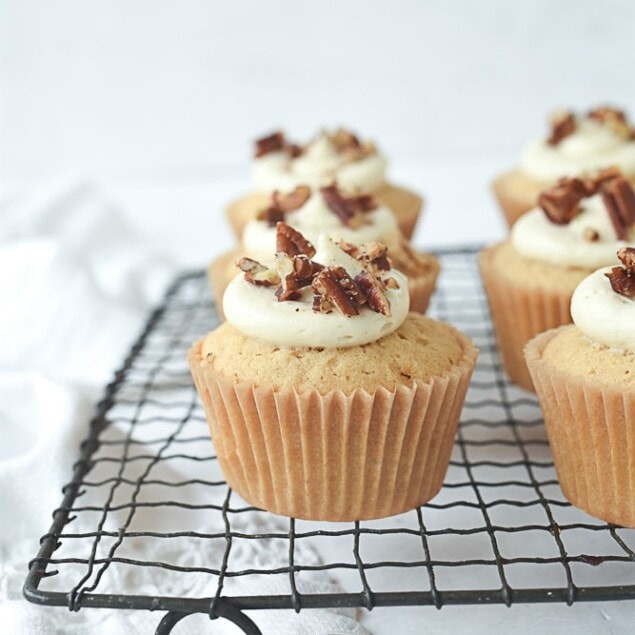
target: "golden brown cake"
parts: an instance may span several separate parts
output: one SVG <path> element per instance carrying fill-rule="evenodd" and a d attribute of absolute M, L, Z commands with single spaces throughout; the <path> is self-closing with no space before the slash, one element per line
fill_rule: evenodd
<path fill-rule="evenodd" d="M 448 325 L 408 311 L 408 297 L 405 277 L 382 261 L 351 256 L 327 237 L 322 237 L 316 252 L 294 234 L 293 244 L 302 250 L 279 258 L 274 269 L 244 258 L 240 265 L 246 276 L 233 279 L 223 299 L 228 321 L 193 345 L 189 353 L 189 364 L 206 413 L 219 462 L 229 485 L 250 503 L 276 513 L 306 519 L 345 521 L 383 517 L 409 510 L 431 499 L 440 488 L 448 465 L 455 432 L 477 353 L 469 339 Z"/>
<path fill-rule="evenodd" d="M 570 111 L 560 111 L 551 118 L 551 128 L 547 138 L 533 141 L 525 148 L 518 166 L 499 175 L 493 182 L 493 190 L 509 228 L 513 225 L 519 217 L 536 206 L 538 194 L 553 185 L 560 177 L 583 177 L 594 170 L 614 166 L 619 168 L 627 179 L 635 184 L 635 129 L 631 127 L 624 112 L 611 107 L 598 107 L 583 115 L 577 115 Z"/>
<path fill-rule="evenodd" d="M 226 209 L 226 215 L 236 236 L 240 240 L 247 222 L 254 219 L 273 191 L 289 191 L 301 183 L 315 187 L 335 181 L 346 190 L 371 191 L 380 202 L 390 208 L 396 216 L 401 231 L 408 239 L 412 237 L 423 203 L 422 197 L 407 189 L 388 182 L 385 177 L 386 162 L 371 142 L 360 141 L 357 136 L 346 130 L 340 129 L 333 132 L 324 131 L 306 145 L 302 146 L 288 142 L 282 133 L 278 132 L 257 140 L 253 172 L 254 190 L 230 203 Z"/>
<path fill-rule="evenodd" d="M 536 334 L 571 322 L 569 306 L 572 294 L 579 282 L 595 269 L 614 261 L 617 249 L 628 241 L 635 242 L 635 214 L 625 209 L 622 216 L 612 206 L 617 199 L 621 206 L 635 203 L 635 196 L 627 181 L 615 171 L 603 171 L 583 184 L 579 179 L 565 179 L 545 193 L 540 200 L 545 209 L 535 208 L 514 225 L 510 240 L 483 250 L 479 257 L 479 267 L 489 304 L 503 366 L 513 382 L 528 390 L 532 390 L 532 382 L 522 352 L 526 342 Z"/>
<path fill-rule="evenodd" d="M 611 267 L 598 271 L 584 280 L 576 290 L 572 302 L 572 310 L 576 323 L 540 334 L 528 343 L 525 350 L 528 365 L 540 402 L 559 480 L 564 494 L 576 506 L 605 521 L 635 528 L 635 249 L 631 249 L 631 272 L 625 276 L 631 295 L 621 295 L 612 289 L 606 274 L 611 272 Z"/>

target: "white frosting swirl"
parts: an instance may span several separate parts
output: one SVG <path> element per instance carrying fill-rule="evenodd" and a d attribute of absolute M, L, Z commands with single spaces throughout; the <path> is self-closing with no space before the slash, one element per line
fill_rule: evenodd
<path fill-rule="evenodd" d="M 341 239 L 357 244 L 368 242 L 390 242 L 398 232 L 398 224 L 391 210 L 383 205 L 363 214 L 364 223 L 355 229 L 346 226 L 328 207 L 319 191 L 315 191 L 302 207 L 286 216 L 285 222 L 300 232 L 312 243 L 316 245 L 321 231 L 326 231 L 335 242 Z M 263 263 L 271 263 L 276 249 L 276 228 L 271 226 L 265 221 L 252 220 L 246 225 L 242 238 L 242 246 L 248 256 Z"/>
<path fill-rule="evenodd" d="M 628 241 L 619 241 L 600 195 L 595 195 L 581 201 L 581 212 L 568 224 L 558 225 L 551 222 L 540 208 L 535 208 L 518 219 L 511 231 L 511 242 L 517 252 L 529 258 L 560 266 L 586 268 L 592 270 L 606 265 L 615 261 L 616 253 L 620 247 L 628 246 L 635 242 L 635 227 L 631 227 Z M 585 239 L 585 234 L 589 229 L 598 233 L 598 240 L 592 241 Z"/>
<path fill-rule="evenodd" d="M 598 270 L 585 278 L 578 286 L 573 294 L 571 302 L 571 315 L 576 326 L 588 337 L 613 349 L 623 350 L 635 353 L 635 300 L 621 295 L 613 291 L 609 280 L 605 275 L 613 268 L 609 266 Z"/>
<path fill-rule="evenodd" d="M 526 148 L 521 156 L 520 167 L 525 174 L 538 181 L 549 182 L 554 181 L 563 176 L 580 176 L 587 172 L 616 165 L 628 177 L 635 176 L 635 141 L 629 141 L 612 132 L 608 127 L 588 118 L 576 117 L 576 128 L 574 132 L 563 139 L 555 146 L 550 145 L 543 139 L 532 141 Z"/>
<path fill-rule="evenodd" d="M 348 317 L 335 310 L 329 314 L 312 311 L 312 292 L 309 286 L 304 290 L 300 300 L 278 302 L 271 287 L 256 286 L 246 281 L 242 274 L 237 275 L 228 285 L 223 298 L 223 308 L 227 321 L 245 335 L 282 347 L 319 347 L 330 348 L 360 345 L 374 341 L 394 331 L 404 322 L 409 310 L 409 298 L 407 278 L 395 269 L 386 274 L 396 279 L 399 289 L 386 289 L 386 296 L 390 303 L 391 316 L 387 317 L 365 306 L 361 308 L 359 315 Z M 361 264 L 338 247 L 324 232 L 319 238 L 317 252 L 313 260 L 327 266 L 344 266 L 352 278 L 363 269 Z"/>
<path fill-rule="evenodd" d="M 292 159 L 284 152 L 272 152 L 254 160 L 252 174 L 254 186 L 257 191 L 268 192 L 276 190 L 291 190 L 302 183 L 314 187 L 327 184 L 335 179 L 341 188 L 351 190 L 360 189 L 366 191 L 375 190 L 385 182 L 386 159 L 378 153 L 371 154 L 363 158 L 352 161 L 338 152 L 326 134 L 321 134 L 307 146 L 301 155 Z"/>

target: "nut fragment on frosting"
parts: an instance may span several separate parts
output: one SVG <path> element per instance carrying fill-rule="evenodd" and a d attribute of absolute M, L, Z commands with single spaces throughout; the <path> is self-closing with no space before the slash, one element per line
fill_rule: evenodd
<path fill-rule="evenodd" d="M 275 258 L 275 264 L 272 268 L 244 257 L 238 264 L 244 275 L 239 275 L 230 282 L 223 299 L 224 310 L 227 320 L 245 335 L 281 346 L 304 347 L 335 347 L 365 344 L 396 330 L 406 318 L 409 308 L 408 280 L 398 271 L 390 269 L 390 261 L 383 246 L 376 244 L 355 246 L 354 251 L 345 243 L 341 243 L 352 255 L 325 234 L 321 234 L 317 250 L 298 232 L 281 222 L 276 227 L 282 246 L 289 246 L 289 251 L 279 250 Z M 304 252 L 297 252 L 297 245 L 302 245 Z"/>
<path fill-rule="evenodd" d="M 571 313 L 574 323 L 587 337 L 610 348 L 635 353 L 635 248 L 621 248 L 617 255 L 623 266 L 607 267 L 597 270 L 582 281 L 573 294 L 571 304 Z"/>
<path fill-rule="evenodd" d="M 585 268 L 591 270 L 604 266 L 614 261 L 615 253 L 619 248 L 635 241 L 635 195 L 631 183 L 615 168 L 608 168 L 586 177 L 563 178 L 539 196 L 538 206 L 520 218 L 513 227 L 511 233 L 512 245 L 516 251 L 526 257 L 561 266 Z"/>
<path fill-rule="evenodd" d="M 300 184 L 309 184 L 314 187 L 322 186 L 336 178 L 347 189 L 359 188 L 370 190 L 376 189 L 385 182 L 386 161 L 378 152 L 376 146 L 371 141 L 363 140 L 349 130 L 341 128 L 334 131 L 324 130 L 311 141 L 303 145 L 289 142 L 282 132 L 277 132 L 256 141 L 253 175 L 254 183 L 257 190 L 267 192 L 279 189 L 290 190 Z"/>

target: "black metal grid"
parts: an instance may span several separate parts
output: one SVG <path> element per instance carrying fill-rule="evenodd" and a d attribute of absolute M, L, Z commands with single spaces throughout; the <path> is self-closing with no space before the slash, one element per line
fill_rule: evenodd
<path fill-rule="evenodd" d="M 177 279 L 101 400 L 62 502 L 30 568 L 24 591 L 29 600 L 46 605 L 145 609 L 168 611 L 156 632 L 167 633 L 176 622 L 194 612 L 231 619 L 249 633 L 260 632 L 242 610 L 270 608 L 300 610 L 323 607 L 362 607 L 482 603 L 563 602 L 635 598 L 635 531 L 604 524 L 567 504 L 558 486 L 536 397 L 508 383 L 500 367 L 486 303 L 475 266 L 475 249 L 441 252 L 442 274 L 429 313 L 454 324 L 473 338 L 482 352 L 468 394 L 444 487 L 431 504 L 385 520 L 354 523 L 314 523 L 277 517 L 249 506 L 226 486 L 219 471 L 185 358 L 188 345 L 217 323 L 206 279 L 200 272 Z M 343 591 L 322 593 L 304 592 L 305 582 L 315 575 L 337 579 Z M 243 591 L 274 577 L 277 583 L 269 593 Z M 125 576 L 140 584 L 124 595 L 117 591 Z M 204 553 L 204 560 L 182 562 L 185 554 Z M 169 590 L 188 588 L 186 596 Z"/>

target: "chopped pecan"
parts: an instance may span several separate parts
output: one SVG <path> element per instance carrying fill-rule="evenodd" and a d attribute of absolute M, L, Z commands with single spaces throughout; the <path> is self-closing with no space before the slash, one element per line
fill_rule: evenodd
<path fill-rule="evenodd" d="M 286 253 L 291 256 L 303 254 L 311 258 L 316 252 L 314 247 L 300 232 L 283 222 L 278 222 L 276 226 L 276 251 Z"/>
<path fill-rule="evenodd" d="M 276 131 L 264 137 L 260 138 L 255 141 L 255 157 L 259 158 L 267 154 L 284 150 L 285 144 L 285 138 L 283 133 L 279 131 Z"/>
<path fill-rule="evenodd" d="M 275 294 L 279 301 L 284 301 L 298 298 L 300 289 L 310 286 L 314 277 L 323 267 L 321 264 L 313 262 L 306 255 L 296 255 L 292 257 L 283 252 L 276 253 L 276 267 L 280 279 L 280 283 Z"/>
<path fill-rule="evenodd" d="M 538 198 L 538 204 L 543 210 L 551 222 L 555 224 L 568 224 L 576 216 L 579 211 L 580 201 L 587 196 L 587 190 L 582 180 L 575 178 L 562 178 L 554 186 L 540 194 Z"/>
<path fill-rule="evenodd" d="M 335 183 L 320 189 L 323 198 L 327 206 L 340 220 L 344 224 L 352 228 L 359 227 L 362 221 L 362 214 L 376 208 L 377 204 L 372 194 L 366 194 L 346 196 L 341 192 Z"/>
<path fill-rule="evenodd" d="M 635 223 L 635 194 L 629 181 L 622 177 L 617 177 L 605 182 L 601 184 L 600 191 L 604 203 L 619 240 L 627 240 L 629 227 Z"/>
<path fill-rule="evenodd" d="M 601 185 L 606 182 L 618 177 L 622 176 L 619 168 L 613 166 L 611 167 L 605 168 L 588 177 L 583 179 L 583 183 L 588 196 L 592 196 L 598 192 Z"/>
<path fill-rule="evenodd" d="M 304 185 L 300 185 L 290 192 L 286 194 L 281 194 L 277 191 L 273 192 L 269 206 L 258 213 L 257 218 L 259 220 L 266 221 L 270 227 L 276 226 L 277 222 L 284 221 L 287 213 L 293 212 L 304 205 L 311 195 L 311 187 Z"/>
<path fill-rule="evenodd" d="M 365 295 L 343 267 L 328 267 L 319 272 L 313 280 L 312 287 L 316 296 L 321 296 L 338 309 L 344 316 L 353 316 L 359 314 L 359 308 L 366 300 Z M 317 302 L 314 299 L 314 311 Z"/>
<path fill-rule="evenodd" d="M 257 261 L 243 256 L 238 262 L 237 265 L 242 272 L 243 270 L 245 280 L 255 285 L 262 286 L 274 286 L 280 283 L 280 279 L 276 271 L 268 268 Z"/>
<path fill-rule="evenodd" d="M 396 290 L 400 288 L 399 284 L 395 278 L 391 276 L 392 277 L 388 277 L 383 280 L 384 286 L 388 289 Z"/>
<path fill-rule="evenodd" d="M 618 257 L 624 266 L 612 267 L 610 272 L 605 274 L 609 281 L 614 292 L 631 299 L 635 299 L 635 248 L 625 247 L 618 250 Z"/>
<path fill-rule="evenodd" d="M 327 136 L 335 148 L 336 152 L 348 160 L 352 161 L 361 159 L 372 154 L 376 153 L 376 149 L 373 143 L 367 142 L 361 142 L 355 134 L 343 128 L 340 128 Z"/>
<path fill-rule="evenodd" d="M 586 227 L 584 230 L 583 235 L 584 240 L 591 242 L 598 242 L 600 235 L 598 231 L 590 227 Z"/>
<path fill-rule="evenodd" d="M 369 307 L 374 311 L 388 317 L 391 316 L 390 303 L 386 297 L 384 288 L 382 282 L 369 272 L 365 270 L 355 276 L 354 281 L 366 297 Z"/>
<path fill-rule="evenodd" d="M 633 131 L 630 127 L 625 114 L 623 111 L 615 108 L 605 106 L 594 109 L 587 114 L 588 118 L 596 121 L 609 129 L 615 134 L 625 139 L 630 139 Z"/>
<path fill-rule="evenodd" d="M 357 260 L 368 270 L 375 274 L 381 271 L 389 271 L 392 267 L 392 263 L 390 259 L 387 255 L 388 250 L 387 246 L 379 242 L 365 243 L 358 246 L 340 239 L 338 246 L 349 255 Z"/>
<path fill-rule="evenodd" d="M 563 139 L 575 132 L 576 126 L 576 121 L 573 112 L 568 111 L 558 113 L 551 118 L 551 128 L 550 135 L 547 140 L 548 145 L 557 146 Z"/>

